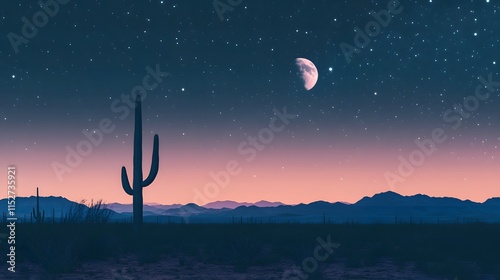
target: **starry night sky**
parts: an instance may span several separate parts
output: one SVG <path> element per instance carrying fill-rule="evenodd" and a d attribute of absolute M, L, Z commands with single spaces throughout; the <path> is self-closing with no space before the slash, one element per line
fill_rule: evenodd
<path fill-rule="evenodd" d="M 153 134 L 160 134 L 160 173 L 154 184 L 145 190 L 145 200 L 163 203 L 185 203 L 193 201 L 193 190 L 211 181 L 209 172 L 223 170 L 230 159 L 240 162 L 244 172 L 231 179 L 230 185 L 210 200 L 257 201 L 263 199 L 294 203 L 318 200 L 354 202 L 364 196 L 391 189 L 402 194 L 422 193 L 439 196 L 452 196 L 480 201 L 500 194 L 498 171 L 500 167 L 500 124 L 498 91 L 493 93 L 456 129 L 451 129 L 456 122 L 444 122 L 443 114 L 472 94 L 480 83 L 477 77 L 492 75 L 493 81 L 500 81 L 500 0 L 465 0 L 399 1 L 403 8 L 379 34 L 348 63 L 340 47 L 342 42 L 354 45 L 354 27 L 362 28 L 374 18 L 368 12 L 386 9 L 388 1 L 297 1 L 244 1 L 219 18 L 212 1 L 83 1 L 73 0 L 66 4 L 16 53 L 6 35 L 11 32 L 21 35 L 22 17 L 32 18 L 41 8 L 36 1 L 4 4 L 0 14 L 2 40 L 0 46 L 0 161 L 2 168 L 15 163 L 19 170 L 19 196 L 32 195 L 37 185 L 43 195 L 61 195 L 72 199 L 103 198 L 107 201 L 130 202 L 131 198 L 124 193 L 120 184 L 120 166 L 132 170 L 133 116 L 123 119 L 110 109 L 112 102 L 142 83 L 148 66 L 170 73 L 155 90 L 149 92 L 143 103 L 144 173 L 148 172 Z M 400 156 L 407 157 L 415 148 L 415 139 L 429 138 L 434 128 L 443 128 L 450 138 L 403 182 L 389 187 L 384 174 L 397 171 Z M 65 161 L 66 146 L 75 147 L 84 137 L 81 130 L 93 131 L 104 117 L 111 119 L 116 128 L 71 172 L 58 179 L 51 164 Z M 299 115 L 250 163 L 237 150 L 238 144 L 268 126 L 274 108 L 281 110 L 285 105 L 289 113 Z M 320 76 L 316 85 L 310 92 L 304 89 L 295 64 L 296 57 L 308 58 L 316 65 Z"/>

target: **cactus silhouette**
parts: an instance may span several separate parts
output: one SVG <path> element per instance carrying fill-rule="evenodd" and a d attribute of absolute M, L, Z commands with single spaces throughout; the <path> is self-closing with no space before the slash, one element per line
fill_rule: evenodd
<path fill-rule="evenodd" d="M 37 186 L 37 190 L 36 207 L 36 212 L 34 207 L 33 209 L 33 217 L 37 223 L 43 223 L 45 214 L 44 211 L 41 214 L 39 207 L 39 190 Z"/>
<path fill-rule="evenodd" d="M 152 163 L 149 175 L 145 180 L 143 180 L 142 159 L 142 117 L 141 100 L 139 96 L 137 96 L 135 102 L 135 118 L 134 141 L 133 170 L 133 175 L 132 188 L 128 179 L 126 167 L 122 167 L 121 173 L 122 187 L 127 194 L 133 196 L 133 216 L 134 230 L 135 234 L 140 234 L 143 218 L 143 187 L 147 187 L 153 182 L 157 175 L 159 167 L 159 137 L 156 133 L 154 140 L 152 156 Z"/>

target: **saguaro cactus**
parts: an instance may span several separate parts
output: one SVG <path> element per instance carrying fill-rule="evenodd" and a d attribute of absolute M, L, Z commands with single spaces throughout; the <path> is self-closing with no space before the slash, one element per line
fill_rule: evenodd
<path fill-rule="evenodd" d="M 41 214 L 39 207 L 39 190 L 37 186 L 37 190 L 36 207 L 36 212 L 34 207 L 33 209 L 33 217 L 37 223 L 43 223 L 44 221 L 44 217 L 45 215 L 44 210 Z"/>
<path fill-rule="evenodd" d="M 147 187 L 153 182 L 157 175 L 159 167 L 159 137 L 156 133 L 154 140 L 152 156 L 152 163 L 149 175 L 145 180 L 143 180 L 142 159 L 142 113 L 140 96 L 137 96 L 135 102 L 135 118 L 134 141 L 133 170 L 133 175 L 132 188 L 128 178 L 126 168 L 122 167 L 121 173 L 122 187 L 127 194 L 133 196 L 133 215 L 134 231 L 136 234 L 140 234 L 143 217 L 143 187 Z"/>

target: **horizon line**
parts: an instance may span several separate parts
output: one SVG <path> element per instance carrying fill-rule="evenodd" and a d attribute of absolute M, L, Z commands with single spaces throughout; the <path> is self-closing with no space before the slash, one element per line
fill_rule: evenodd
<path fill-rule="evenodd" d="M 183 203 L 178 203 L 164 204 L 156 202 L 144 202 L 143 205 L 151 206 L 158 205 L 166 206 L 173 205 L 180 205 L 184 206 L 190 204 L 194 204 L 198 206 L 202 207 L 209 204 L 220 202 L 232 202 L 240 204 L 255 204 L 260 202 L 279 203 L 286 206 L 294 206 L 302 204 L 306 205 L 318 202 L 324 202 L 333 204 L 336 203 L 342 203 L 348 205 L 355 204 L 365 198 L 372 198 L 377 195 L 385 194 L 389 193 L 393 193 L 403 197 L 410 197 L 420 195 L 426 196 L 430 198 L 449 198 L 456 199 L 462 201 L 469 201 L 481 204 L 491 199 L 500 198 L 500 196 L 496 196 L 490 197 L 485 200 L 481 202 L 468 199 L 461 199 L 456 197 L 450 196 L 432 196 L 425 194 L 421 193 L 417 193 L 409 195 L 404 195 L 394 191 L 390 190 L 386 191 L 375 193 L 371 195 L 366 195 L 362 197 L 355 202 L 337 201 L 316 200 L 308 202 L 303 202 L 290 204 L 280 201 L 271 201 L 264 199 L 254 202 L 240 202 L 233 200 L 218 200 L 212 201 L 202 205 L 199 205 L 193 202 Z M 50 195 L 48 196 L 38 196 L 42 198 L 55 197 L 63 198 L 77 203 L 84 199 L 80 199 L 75 201 L 63 196 Z M 132 200 L 130 203 L 114 202 L 106 202 L 103 198 L 102 200 L 104 204 L 132 204 Z M 23 197 L 19 196 L 15 198 L 27 198 L 36 197 L 36 195 L 32 195 Z M 85 199 L 87 202 L 92 200 L 97 201 L 102 199 Z M 7 197 L 2 197 L 1 199 L 7 199 Z"/>

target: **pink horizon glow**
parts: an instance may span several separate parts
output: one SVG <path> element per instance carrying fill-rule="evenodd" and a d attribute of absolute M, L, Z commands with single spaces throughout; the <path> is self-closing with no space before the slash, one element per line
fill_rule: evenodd
<path fill-rule="evenodd" d="M 279 145 L 261 152 L 253 162 L 246 162 L 245 157 L 237 153 L 235 146 L 211 152 L 185 144 L 162 145 L 160 149 L 160 172 L 152 185 L 144 189 L 144 201 L 165 204 L 186 204 L 194 201 L 194 187 L 203 192 L 203 187 L 212 180 L 208 173 L 222 171 L 229 160 L 238 161 L 243 172 L 236 176 L 231 176 L 230 184 L 207 202 L 230 200 L 241 202 L 255 202 L 263 200 L 288 204 L 308 203 L 320 200 L 331 202 L 340 201 L 354 203 L 363 197 L 391 190 L 403 195 L 423 194 L 440 197 L 448 196 L 480 202 L 492 197 L 500 196 L 498 163 L 491 154 L 499 155 L 495 148 L 486 156 L 482 150 L 472 149 L 464 144 L 457 143 L 450 147 L 441 149 L 429 158 L 404 182 L 391 189 L 385 181 L 384 173 L 388 171 L 394 172 L 398 165 L 397 157 L 409 153 L 387 145 L 367 145 L 355 149 L 346 145 L 329 149 L 317 148 L 312 145 L 299 149 L 291 144 Z M 123 191 L 120 180 L 120 168 L 126 166 L 130 177 L 132 169 L 132 149 L 128 143 L 111 149 L 99 147 L 72 172 L 64 175 L 64 180 L 60 183 L 50 165 L 53 160 L 64 159 L 64 150 L 59 147 L 27 151 L 17 146 L 2 153 L 3 168 L 7 170 L 5 159 L 16 159 L 15 163 L 18 169 L 18 196 L 36 195 L 36 187 L 40 188 L 40 196 L 62 196 L 74 201 L 85 199 L 102 199 L 107 202 L 131 203 L 132 198 Z M 151 160 L 149 139 L 145 143 L 143 161 L 144 177 L 148 174 Z M 6 181 L 6 172 L 2 173 L 0 178 Z"/>

